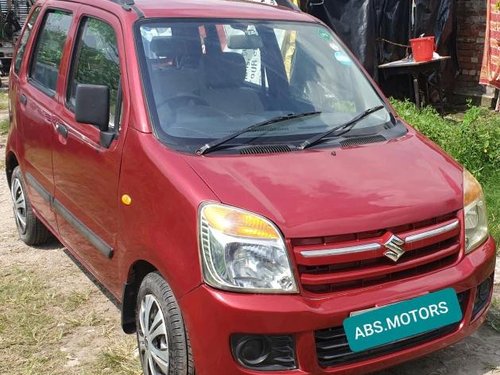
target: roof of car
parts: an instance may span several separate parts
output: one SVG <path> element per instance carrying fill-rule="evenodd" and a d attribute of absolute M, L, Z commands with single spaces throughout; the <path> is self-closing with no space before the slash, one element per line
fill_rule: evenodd
<path fill-rule="evenodd" d="M 268 5 L 246 0 L 136 0 L 135 5 L 143 12 L 146 17 L 161 17 L 163 16 L 174 17 L 239 18 L 273 19 L 286 20 L 306 20 L 311 21 L 311 17 L 307 14 L 284 7 Z"/>
<path fill-rule="evenodd" d="M 315 19 L 308 14 L 283 6 L 275 6 L 249 0 L 137 0 L 133 1 L 129 0 L 64 0 L 66 1 L 83 3 L 90 5 L 92 2 L 95 6 L 104 8 L 111 3 L 133 4 L 147 18 L 158 18 L 162 17 L 181 18 L 207 18 L 250 19 L 286 20 L 297 21 L 311 21 Z"/>

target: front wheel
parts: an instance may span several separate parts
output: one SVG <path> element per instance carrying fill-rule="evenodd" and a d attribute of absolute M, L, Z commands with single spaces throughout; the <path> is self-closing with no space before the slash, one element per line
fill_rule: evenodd
<path fill-rule="evenodd" d="M 138 293 L 136 315 L 137 337 L 140 357 L 144 375 L 194 375 L 194 370 L 191 351 L 181 312 L 177 302 L 169 286 L 158 273 L 151 273 L 144 278 Z"/>

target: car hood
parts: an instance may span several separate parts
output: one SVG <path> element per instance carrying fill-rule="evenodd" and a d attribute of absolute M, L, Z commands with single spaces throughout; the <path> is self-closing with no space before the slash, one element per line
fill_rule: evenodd
<path fill-rule="evenodd" d="M 424 220 L 452 212 L 462 207 L 462 168 L 440 149 L 418 133 L 411 130 L 406 136 L 391 141 L 341 149 L 321 148 L 289 153 L 258 155 L 224 155 L 211 154 L 204 157 L 186 155 L 186 160 L 223 203 L 258 213 L 274 221 L 288 238 L 315 237 L 376 230 Z"/>

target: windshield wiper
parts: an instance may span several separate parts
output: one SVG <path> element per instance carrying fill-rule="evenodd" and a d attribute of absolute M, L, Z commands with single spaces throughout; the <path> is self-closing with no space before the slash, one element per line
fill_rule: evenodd
<path fill-rule="evenodd" d="M 358 123 L 365 118 L 371 114 L 379 111 L 385 108 L 385 106 L 382 105 L 370 108 L 362 112 L 349 121 L 341 125 L 335 127 L 323 133 L 321 133 L 303 142 L 297 149 L 303 150 L 319 143 L 323 141 L 327 137 L 337 131 L 342 131 L 338 134 L 336 134 L 337 137 L 342 135 L 348 132 Z"/>
<path fill-rule="evenodd" d="M 229 135 L 219 139 L 213 141 L 208 143 L 196 150 L 196 155 L 203 155 L 209 152 L 216 150 L 220 146 L 241 135 L 259 128 L 278 123 L 283 122 L 290 120 L 295 119 L 317 115 L 322 113 L 319 111 L 312 112 L 308 112 L 295 114 L 291 114 L 275 117 L 265 121 L 249 126 Z"/>

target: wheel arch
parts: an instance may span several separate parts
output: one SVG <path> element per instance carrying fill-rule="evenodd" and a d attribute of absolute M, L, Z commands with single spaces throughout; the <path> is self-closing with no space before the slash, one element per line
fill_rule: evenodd
<path fill-rule="evenodd" d="M 121 321 L 123 331 L 128 334 L 136 333 L 136 323 L 135 318 L 136 302 L 139 288 L 143 280 L 149 273 L 158 272 L 158 269 L 152 264 L 144 260 L 138 260 L 130 267 L 125 285 L 124 285 L 122 298 Z"/>
<path fill-rule="evenodd" d="M 6 176 L 9 188 L 11 185 L 12 175 L 14 170 L 19 164 L 19 162 L 14 152 L 10 151 L 6 156 L 6 164 L 5 168 Z"/>

